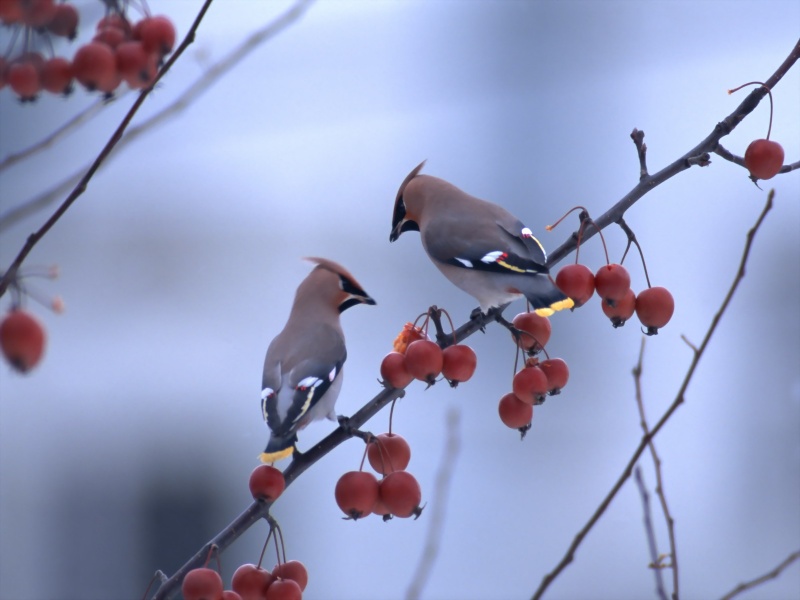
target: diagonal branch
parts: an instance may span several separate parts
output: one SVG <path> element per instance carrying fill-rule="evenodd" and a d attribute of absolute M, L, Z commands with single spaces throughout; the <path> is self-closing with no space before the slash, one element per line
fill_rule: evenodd
<path fill-rule="evenodd" d="M 789 555 L 784 561 L 771 571 L 761 576 L 749 581 L 740 584 L 730 592 L 720 599 L 722 600 L 730 600 L 742 592 L 749 590 L 765 582 L 778 577 L 782 572 L 796 560 L 800 558 L 800 551 L 796 551 Z"/>
<path fill-rule="evenodd" d="M 698 364 L 720 321 L 745 274 L 745 268 L 755 235 L 773 204 L 774 191 L 770 191 L 765 206 L 753 227 L 748 233 L 742 258 L 734 280 L 700 345 L 694 355 L 690 366 L 673 402 L 649 433 L 645 434 L 616 482 L 584 526 L 577 534 L 561 560 L 551 572 L 546 575 L 533 595 L 532 600 L 539 600 L 555 578 L 574 560 L 575 553 L 586 536 L 603 514 L 631 474 L 635 465 L 652 440 L 662 428 L 685 399 L 685 393 L 692 379 Z"/>
<path fill-rule="evenodd" d="M 601 216 L 586 224 L 581 235 L 581 243 L 585 242 L 600 230 L 619 220 L 632 205 L 652 189 L 695 164 L 705 165 L 709 163 L 709 153 L 716 151 L 721 138 L 731 133 L 735 128 L 759 103 L 767 93 L 767 89 L 772 90 L 800 57 L 800 40 L 798 40 L 788 57 L 765 83 L 765 87 L 754 89 L 730 115 L 717 124 L 709 135 L 693 148 L 669 165 L 653 175 L 643 175 L 637 185 L 619 201 Z M 568 240 L 549 254 L 547 266 L 551 266 L 561 260 L 576 248 L 579 232 L 575 231 Z"/>

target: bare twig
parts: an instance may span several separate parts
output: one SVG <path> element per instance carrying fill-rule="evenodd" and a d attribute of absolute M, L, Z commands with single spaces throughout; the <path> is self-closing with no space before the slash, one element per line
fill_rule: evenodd
<path fill-rule="evenodd" d="M 745 168 L 744 158 L 734 154 L 729 151 L 720 144 L 718 144 L 714 151 L 714 152 L 722 158 L 740 166 Z M 800 168 L 800 161 L 789 164 L 784 164 L 778 172 L 780 174 L 784 174 Z"/>
<path fill-rule="evenodd" d="M 460 409 L 452 405 L 448 410 L 446 416 L 446 438 L 444 450 L 437 474 L 435 487 L 431 503 L 430 516 L 426 541 L 416 569 L 406 593 L 406 600 L 415 600 L 420 598 L 437 559 L 443 531 L 450 487 L 454 473 L 454 469 L 461 445 L 459 432 L 460 418 Z"/>
<path fill-rule="evenodd" d="M 651 437 L 648 444 L 654 465 L 656 480 L 656 493 L 659 499 L 663 514 L 667 524 L 670 547 L 671 566 L 673 575 L 673 585 L 672 600 L 679 600 L 679 574 L 674 521 L 668 506 L 664 489 L 662 469 L 662 464 Z M 650 432 L 645 413 L 642 393 L 641 380 L 643 365 L 643 360 L 646 337 L 642 336 L 639 357 L 633 372 L 635 387 L 635 396 L 639 414 L 641 427 L 646 437 Z M 660 572 L 659 561 L 655 560 L 656 570 Z"/>
<path fill-rule="evenodd" d="M 86 122 L 99 113 L 109 103 L 106 99 L 101 97 L 96 100 L 47 136 L 36 143 L 23 150 L 8 155 L 0 163 L 0 173 L 4 170 L 42 150 L 51 146 L 68 133 Z M 129 93 L 129 91 L 125 91 L 118 95 L 115 95 L 115 100 Z"/>
<path fill-rule="evenodd" d="M 731 286 L 694 356 L 689 368 L 672 404 L 649 433 L 644 435 L 621 475 L 584 526 L 577 534 L 561 560 L 551 572 L 546 575 L 532 597 L 533 600 L 539 599 L 554 580 L 574 559 L 575 553 L 585 537 L 604 513 L 616 495 L 630 476 L 635 465 L 651 441 L 685 400 L 685 393 L 691 381 L 700 359 L 706 348 L 740 283 L 744 277 L 746 265 L 754 237 L 767 214 L 772 207 L 774 194 L 774 190 L 769 193 L 765 206 L 753 227 L 748 233 L 742 258 L 737 273 Z"/>
<path fill-rule="evenodd" d="M 730 600 L 739 594 L 777 577 L 789 566 L 795 561 L 800 558 L 800 551 L 796 551 L 791 554 L 773 570 L 761 576 L 749 581 L 740 584 L 730 592 L 719 600 Z"/>
<path fill-rule="evenodd" d="M 44 224 L 35 232 L 28 237 L 23 247 L 0 279 L 0 297 L 4 294 L 11 282 L 16 278 L 19 267 L 33 248 L 50 230 L 77 199 L 83 194 L 96 171 L 111 153 L 120 140 L 131 121 L 147 97 L 161 79 L 195 39 L 195 34 L 207 11 L 211 4 L 212 0 L 206 0 L 203 5 L 184 39 L 169 59 L 159 71 L 154 80 L 149 86 L 143 89 L 116 130 L 81 179 L 68 196 Z"/>
<path fill-rule="evenodd" d="M 264 42 L 272 38 L 301 17 L 314 0 L 298 0 L 293 6 L 276 19 L 253 33 L 233 51 L 206 70 L 200 77 L 169 105 L 151 117 L 137 125 L 129 128 L 117 145 L 118 150 L 163 122 L 184 110 L 239 62 Z M 67 192 L 81 180 L 81 176 L 90 167 L 86 165 L 50 189 L 28 200 L 0 215 L 0 232 L 30 214 L 47 206 Z"/>
<path fill-rule="evenodd" d="M 721 138 L 731 133 L 735 128 L 759 103 L 767 93 L 766 88 L 758 87 L 752 91 L 732 113 L 716 125 L 711 133 L 692 149 L 660 171 L 641 180 L 632 190 L 601 216 L 586 225 L 581 237 L 582 242 L 586 241 L 600 230 L 618 221 L 632 205 L 653 188 L 695 164 L 701 164 L 707 160 L 706 154 L 715 151 Z M 800 57 L 800 39 L 787 57 L 765 84 L 771 91 Z M 548 257 L 547 266 L 553 266 L 576 248 L 578 235 L 575 231 L 567 241 L 550 253 Z"/>
<path fill-rule="evenodd" d="M 643 519 L 648 542 L 648 547 L 651 559 L 651 564 L 655 574 L 656 584 L 656 591 L 660 600 L 667 600 L 666 592 L 664 586 L 662 570 L 659 564 L 660 562 L 651 515 L 650 504 L 650 498 L 644 483 L 641 471 L 641 467 L 637 466 L 634 472 L 634 477 L 641 496 L 644 514 Z"/>
<path fill-rule="evenodd" d="M 630 135 L 636 147 L 640 165 L 640 182 L 649 176 L 646 161 L 646 153 L 647 147 L 644 141 L 644 132 L 635 128 Z"/>

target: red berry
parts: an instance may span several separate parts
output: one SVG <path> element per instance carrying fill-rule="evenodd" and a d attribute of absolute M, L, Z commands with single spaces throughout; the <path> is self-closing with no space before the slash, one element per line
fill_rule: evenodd
<path fill-rule="evenodd" d="M 47 30 L 56 35 L 65 37 L 71 40 L 75 38 L 77 34 L 77 27 L 79 19 L 79 15 L 77 10 L 73 5 L 66 3 L 56 5 L 55 15 L 47 25 Z"/>
<path fill-rule="evenodd" d="M 630 276 L 626 268 L 619 264 L 615 263 L 601 266 L 595 275 L 595 288 L 598 295 L 610 305 L 614 305 L 618 300 L 622 299 L 630 288 Z"/>
<path fill-rule="evenodd" d="M 274 501 L 282 494 L 285 488 L 285 480 L 281 471 L 270 465 L 259 465 L 252 471 L 249 481 L 249 487 L 253 498 L 257 500 L 262 499 L 268 501 Z"/>
<path fill-rule="evenodd" d="M 291 579 L 279 579 L 272 583 L 268 589 L 264 600 L 302 600 L 302 592 L 301 588 L 297 582 Z"/>
<path fill-rule="evenodd" d="M 512 387 L 513 391 L 521 401 L 531 405 L 536 404 L 541 404 L 549 389 L 547 377 L 543 370 L 537 366 L 533 365 L 522 368 L 513 378 Z"/>
<path fill-rule="evenodd" d="M 124 30 L 116 27 L 105 27 L 98 30 L 94 37 L 92 39 L 93 42 L 103 43 L 113 49 L 128 39 L 128 38 Z"/>
<path fill-rule="evenodd" d="M 629 288 L 623 298 L 616 301 L 613 306 L 609 305 L 605 299 L 601 302 L 601 307 L 605 315 L 611 320 L 613 327 L 621 327 L 634 314 L 636 297 L 633 291 Z"/>
<path fill-rule="evenodd" d="M 73 71 L 76 79 L 90 91 L 99 90 L 106 92 L 112 92 L 121 79 L 116 68 L 116 60 L 113 50 L 105 44 L 98 42 L 92 42 L 79 48 L 73 59 Z"/>
<path fill-rule="evenodd" d="M 11 366 L 20 372 L 25 373 L 37 365 L 43 355 L 45 343 L 45 332 L 43 327 L 31 314 L 19 309 L 13 309 L 0 323 L 0 348 L 4 356 Z"/>
<path fill-rule="evenodd" d="M 419 506 L 421 499 L 421 489 L 415 477 L 406 471 L 396 471 L 384 477 L 380 483 L 380 499 L 394 516 L 405 518 L 415 514 L 415 518 L 419 516 L 422 510 Z"/>
<path fill-rule="evenodd" d="M 243 600 L 242 598 L 239 594 L 232 590 L 223 590 L 222 600 Z"/>
<path fill-rule="evenodd" d="M 40 74 L 41 83 L 43 88 L 51 93 L 65 95 L 71 93 L 73 76 L 71 63 L 66 59 L 62 57 L 55 57 L 46 61 L 43 65 Z"/>
<path fill-rule="evenodd" d="M 123 32 L 126 38 L 130 38 L 132 30 L 130 23 L 125 17 L 118 13 L 111 13 L 100 19 L 96 25 L 96 31 L 100 31 L 106 28 L 116 28 Z"/>
<path fill-rule="evenodd" d="M 780 144 L 771 140 L 763 139 L 757 139 L 750 143 L 745 153 L 744 159 L 745 165 L 750 172 L 752 177 L 765 180 L 770 179 L 776 175 L 782 167 L 784 158 L 784 151 Z"/>
<path fill-rule="evenodd" d="M 29 60 L 24 62 L 14 62 L 6 69 L 6 80 L 10 88 L 19 96 L 21 101 L 31 101 L 35 100 L 41 88 L 39 69 Z"/>
<path fill-rule="evenodd" d="M 346 514 L 348 519 L 356 520 L 369 515 L 378 497 L 378 482 L 373 474 L 363 471 L 350 471 L 341 476 L 335 487 L 335 499 L 341 510 Z"/>
<path fill-rule="evenodd" d="M 218 600 L 222 597 L 223 589 L 223 584 L 220 576 L 215 570 L 207 568 L 197 568 L 188 572 L 184 578 L 182 585 L 182 592 L 184 600 Z"/>
<path fill-rule="evenodd" d="M 508 427 L 514 429 L 525 428 L 531 424 L 533 413 L 533 406 L 522 401 L 513 393 L 507 393 L 501 399 L 499 403 L 498 410 L 501 421 Z"/>
<path fill-rule="evenodd" d="M 382 361 L 380 369 L 383 384 L 398 389 L 404 389 L 414 378 L 408 370 L 405 363 L 405 355 L 394 351 L 387 354 Z"/>
<path fill-rule="evenodd" d="M 442 375 L 449 381 L 451 386 L 455 387 L 458 383 L 467 381 L 471 378 L 475 371 L 477 363 L 477 357 L 474 351 L 468 346 L 460 344 L 455 344 L 444 349 L 443 353 L 443 358 Z"/>
<path fill-rule="evenodd" d="M 22 6 L 20 0 L 0 0 L 0 22 L 7 25 L 11 25 L 19 22 L 22 20 L 23 12 Z"/>
<path fill-rule="evenodd" d="M 150 84 L 154 80 L 158 70 L 158 59 L 155 54 L 146 52 L 140 41 L 126 41 L 121 43 L 115 48 L 116 64 L 119 73 L 132 89 L 140 89 Z"/>
<path fill-rule="evenodd" d="M 275 566 L 272 572 L 273 576 L 277 578 L 288 579 L 295 581 L 299 586 L 302 592 L 306 588 L 308 581 L 308 573 L 306 568 L 302 562 L 295 560 L 291 560 Z"/>
<path fill-rule="evenodd" d="M 268 587 L 273 583 L 275 576 L 268 571 L 262 568 L 252 564 L 244 564 L 237 568 L 233 575 L 231 582 L 231 588 L 241 596 L 242 600 L 263 600 Z"/>
<path fill-rule="evenodd" d="M 44 28 L 53 19 L 56 13 L 57 7 L 54 0 L 24 0 L 19 2 L 22 9 L 22 20 L 24 24 L 34 28 Z"/>
<path fill-rule="evenodd" d="M 390 473 L 397 470 L 404 470 L 408 465 L 410 461 L 411 453 L 410 447 L 406 440 L 400 435 L 392 433 L 386 433 L 376 436 L 376 440 L 372 441 L 368 444 L 367 453 L 370 464 L 374 470 L 383 475 Z"/>
<path fill-rule="evenodd" d="M 443 356 L 441 348 L 434 341 L 422 339 L 412 342 L 407 349 L 405 357 L 405 363 L 408 370 L 416 379 L 427 382 L 430 386 L 434 383 L 436 378 L 441 372 L 443 365 Z"/>
<path fill-rule="evenodd" d="M 652 335 L 657 334 L 657 330 L 667 324 L 673 315 L 674 309 L 674 300 L 670 292 L 665 287 L 652 287 L 643 291 L 637 296 L 635 309 L 637 316 L 642 324 L 647 328 L 647 334 Z"/>
<path fill-rule="evenodd" d="M 594 292 L 595 286 L 594 274 L 584 265 L 580 264 L 572 264 L 564 267 L 559 271 L 556 277 L 556 284 L 559 289 L 573 300 L 576 307 L 582 306 L 590 299 Z"/>
<path fill-rule="evenodd" d="M 515 328 L 523 332 L 520 337 L 518 344 L 521 348 L 532 353 L 537 353 L 546 345 L 550 338 L 552 329 L 548 318 L 539 315 L 534 312 L 524 312 L 515 316 L 512 322 Z"/>
<path fill-rule="evenodd" d="M 176 34 L 174 26 L 168 17 L 161 15 L 151 17 L 147 17 L 143 19 L 134 26 L 133 35 L 135 39 L 140 39 L 147 52 L 152 52 L 162 56 L 167 54 L 172 51 L 175 42 Z"/>
<path fill-rule="evenodd" d="M 550 395 L 554 395 L 560 393 L 560 391 L 566 384 L 569 378 L 569 370 L 565 360 L 558 358 L 554 358 L 541 361 L 538 366 L 545 373 L 548 384 L 548 391 Z"/>

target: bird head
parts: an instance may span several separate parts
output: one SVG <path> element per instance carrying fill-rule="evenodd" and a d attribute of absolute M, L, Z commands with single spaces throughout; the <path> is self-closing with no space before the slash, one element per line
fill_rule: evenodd
<path fill-rule="evenodd" d="M 342 266 L 328 259 L 316 257 L 306 257 L 307 260 L 317 265 L 310 275 L 308 279 L 314 280 L 318 294 L 324 294 L 329 303 L 336 307 L 340 314 L 349 308 L 358 304 L 376 305 L 375 300 L 367 294 L 354 277 Z"/>
<path fill-rule="evenodd" d="M 409 182 L 416 177 L 426 162 L 424 161 L 414 169 L 407 176 L 402 183 L 398 191 L 395 202 L 392 223 L 392 230 L 390 234 L 390 242 L 397 240 L 402 233 L 408 231 L 419 231 L 418 215 L 414 214 L 413 207 L 409 208 L 404 193 Z"/>

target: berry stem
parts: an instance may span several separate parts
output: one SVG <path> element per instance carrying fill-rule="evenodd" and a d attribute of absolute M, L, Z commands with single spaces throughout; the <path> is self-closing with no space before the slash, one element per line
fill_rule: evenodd
<path fill-rule="evenodd" d="M 620 262 L 622 264 L 632 243 L 634 244 L 639 252 L 648 288 L 652 287 L 651 285 L 645 259 L 643 253 L 642 249 L 634 232 L 627 224 L 622 216 L 617 222 L 617 223 L 623 230 L 626 234 L 628 241 L 625 251 Z"/>
<path fill-rule="evenodd" d="M 392 400 L 390 408 L 389 425 L 388 433 L 390 434 L 392 433 L 393 413 L 395 405 L 397 398 L 393 399 L 395 400 Z"/>
<path fill-rule="evenodd" d="M 762 82 L 757 81 L 753 81 L 741 85 L 735 88 L 727 90 L 729 95 L 747 86 L 754 85 L 759 85 L 765 88 L 769 97 L 770 107 L 770 114 L 769 118 L 768 131 L 765 139 L 769 140 L 770 139 L 772 123 L 773 119 L 773 100 L 772 93 L 770 89 L 767 85 Z"/>
<path fill-rule="evenodd" d="M 257 565 L 256 564 L 257 568 L 261 568 L 266 550 L 268 546 L 270 538 L 272 537 L 275 526 L 277 523 L 268 513 L 266 517 L 270 526 L 268 534 L 261 551 Z"/>

